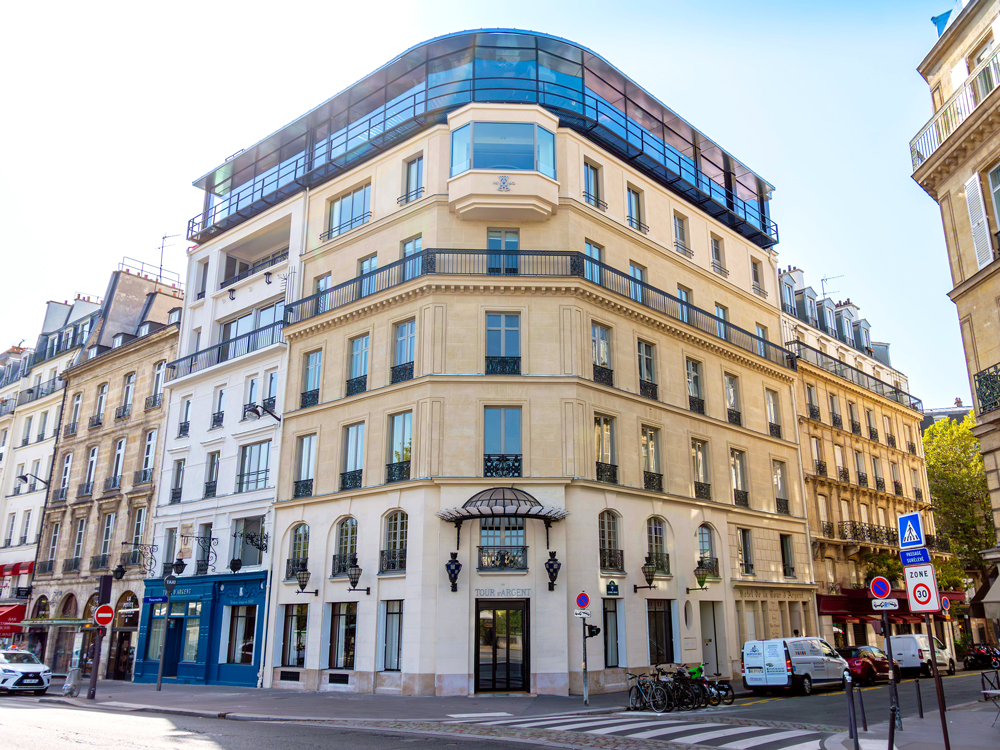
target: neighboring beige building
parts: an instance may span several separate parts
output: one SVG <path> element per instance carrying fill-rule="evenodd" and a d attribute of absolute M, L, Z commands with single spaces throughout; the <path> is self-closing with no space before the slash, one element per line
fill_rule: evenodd
<path fill-rule="evenodd" d="M 68 671 L 75 637 L 83 630 L 82 654 L 86 657 L 93 640 L 92 620 L 97 604 L 97 576 L 122 574 L 113 584 L 111 602 L 118 613 L 103 644 L 100 677 L 130 680 L 144 577 L 160 574 L 152 565 L 160 560 L 147 531 L 158 477 L 165 410 L 162 400 L 166 363 L 175 358 L 179 313 L 184 298 L 177 287 L 133 272 L 124 264 L 111 277 L 101 314 L 94 320 L 79 358 L 61 374 L 66 396 L 47 503 L 42 524 L 29 613 L 23 629 L 32 648 L 58 675 Z"/>
<path fill-rule="evenodd" d="M 288 238 L 287 371 L 284 394 L 262 682 L 266 686 L 407 694 L 464 694 L 493 691 L 581 692 L 581 626 L 573 614 L 580 591 L 590 595 L 590 621 L 604 631 L 588 645 L 592 691 L 624 690 L 626 668 L 654 663 L 707 661 L 708 671 L 739 675 L 740 645 L 748 638 L 818 632 L 795 420 L 795 360 L 781 347 L 774 224 L 768 218 L 769 185 L 633 83 L 620 72 L 588 50 L 549 36 L 507 31 L 456 34 L 419 45 L 351 89 L 198 181 L 206 191 L 205 212 L 190 223 L 189 238 L 222 247 L 230 236 L 245 238 L 248 252 L 271 253 L 273 236 Z M 230 665 L 259 658 L 260 643 L 233 640 L 238 624 L 210 633 L 207 653 Z M 347 115 L 344 103 L 361 89 L 374 93 Z M 468 85 L 484 87 L 470 104 Z M 281 144 L 280 166 L 267 154 Z M 227 616 L 245 617 L 234 601 Z"/>

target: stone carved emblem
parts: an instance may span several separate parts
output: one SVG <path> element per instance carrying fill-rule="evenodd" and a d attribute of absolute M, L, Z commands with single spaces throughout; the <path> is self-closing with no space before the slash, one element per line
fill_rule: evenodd
<path fill-rule="evenodd" d="M 510 180 L 509 175 L 499 175 L 498 179 L 492 183 L 497 186 L 497 190 L 501 192 L 508 192 L 512 186 L 517 184 Z"/>

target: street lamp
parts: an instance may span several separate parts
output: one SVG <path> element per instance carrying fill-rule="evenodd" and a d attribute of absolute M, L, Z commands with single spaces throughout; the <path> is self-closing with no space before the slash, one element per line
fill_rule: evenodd
<path fill-rule="evenodd" d="M 183 559 L 179 554 L 176 560 L 173 564 L 172 568 L 175 575 L 182 575 L 187 565 Z"/>
<path fill-rule="evenodd" d="M 558 575 L 562 564 L 556 557 L 556 552 L 549 550 L 549 559 L 545 561 L 544 566 L 549 578 L 548 589 L 550 591 L 554 591 Z"/>
<path fill-rule="evenodd" d="M 119 563 L 112 573 L 114 580 L 121 581 L 126 573 L 126 570 L 120 561 Z"/>
<path fill-rule="evenodd" d="M 451 584 L 451 591 L 456 593 L 458 589 L 457 584 L 458 578 L 462 568 L 462 564 L 457 559 L 457 552 L 450 552 L 450 559 L 446 562 L 445 566 L 448 577 Z"/>
<path fill-rule="evenodd" d="M 299 589 L 296 593 L 312 594 L 318 597 L 319 590 L 306 591 L 305 588 L 311 576 L 310 572 L 306 568 L 301 568 L 296 573 L 296 578 L 298 583 Z"/>
<path fill-rule="evenodd" d="M 634 585 L 634 594 L 640 589 L 655 589 L 655 584 L 653 583 L 656 570 L 656 565 L 651 561 L 651 556 L 647 556 L 645 562 L 641 567 L 641 571 L 646 581 L 647 585 L 645 586 Z"/>
<path fill-rule="evenodd" d="M 348 577 L 351 584 L 351 588 L 347 590 L 350 592 L 365 590 L 366 595 L 370 595 L 370 587 L 366 587 L 365 589 L 360 589 L 357 585 L 360 579 L 362 571 L 355 560 L 349 568 L 348 571 Z"/>
<path fill-rule="evenodd" d="M 254 420 L 261 418 L 264 414 L 268 414 L 280 422 L 281 418 L 276 414 L 265 406 L 254 403 L 245 406 L 243 415 L 245 419 Z"/>
<path fill-rule="evenodd" d="M 156 690 L 161 691 L 165 651 L 165 646 L 167 635 L 167 627 L 169 619 L 171 599 L 171 595 L 177 583 L 177 578 L 173 575 L 167 575 L 163 580 L 163 584 L 166 595 L 166 606 L 165 615 L 163 619 L 163 630 L 160 647 L 158 670 Z M 178 562 L 183 566 L 183 561 L 178 558 Z"/>
<path fill-rule="evenodd" d="M 710 573 L 708 569 L 699 564 L 694 571 L 695 576 L 699 586 L 698 588 L 687 588 L 685 592 L 690 593 L 693 591 L 702 591 L 707 590 L 705 583 Z"/>
<path fill-rule="evenodd" d="M 25 473 L 16 477 L 21 483 L 28 484 L 28 477 L 34 478 L 37 482 L 41 482 L 44 486 L 49 487 L 49 482 L 31 473 Z"/>

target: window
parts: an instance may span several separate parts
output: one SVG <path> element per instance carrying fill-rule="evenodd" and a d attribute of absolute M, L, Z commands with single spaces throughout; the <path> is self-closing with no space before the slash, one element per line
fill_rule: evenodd
<path fill-rule="evenodd" d="M 405 551 L 407 546 L 408 518 L 407 514 L 402 511 L 394 511 L 386 518 L 385 537 L 385 551 L 398 552 Z"/>
<path fill-rule="evenodd" d="M 519 271 L 519 232 L 515 230 L 491 230 L 487 231 L 488 267 L 488 274 L 493 275 L 517 275 Z"/>
<path fill-rule="evenodd" d="M 486 547 L 525 547 L 525 526 L 523 518 L 515 517 L 487 517 L 480 520 L 480 545 Z M 489 556 L 486 560 L 482 560 L 480 564 L 489 563 Z M 518 554 L 516 550 L 512 550 L 513 554 Z M 508 561 L 510 566 L 513 561 Z"/>
<path fill-rule="evenodd" d="M 780 415 L 779 396 L 777 392 L 769 389 L 765 389 L 766 412 L 768 421 L 770 425 L 779 426 L 781 425 Z M 776 437 L 781 437 L 779 433 Z"/>
<path fill-rule="evenodd" d="M 772 460 L 772 474 L 774 490 L 776 499 L 780 501 L 782 500 L 787 501 L 788 497 L 787 490 L 786 464 L 782 461 Z"/>
<path fill-rule="evenodd" d="M 731 455 L 730 460 L 732 481 L 734 490 L 738 493 L 736 498 L 739 498 L 739 493 L 747 493 L 746 470 L 746 453 L 738 449 L 731 449 Z M 746 502 L 749 500 L 745 498 Z"/>
<path fill-rule="evenodd" d="M 724 373 L 724 388 L 725 392 L 727 409 L 738 412 L 740 411 L 739 388 L 739 384 L 738 377 L 728 373 Z M 730 421 L 732 421 L 732 415 L 730 415 Z"/>
<path fill-rule="evenodd" d="M 56 522 L 52 525 L 48 550 L 47 559 L 50 562 L 55 560 L 58 547 L 58 542 L 60 527 L 60 523 Z"/>
<path fill-rule="evenodd" d="M 154 429 L 148 432 L 145 439 L 144 444 L 142 467 L 142 471 L 152 471 L 154 460 L 155 462 L 155 449 L 157 437 L 157 430 Z"/>
<path fill-rule="evenodd" d="M 849 501 L 845 499 L 840 499 L 840 512 L 842 521 L 850 521 L 851 519 L 850 505 Z"/>
<path fill-rule="evenodd" d="M 73 399 L 72 410 L 71 424 L 76 425 L 79 419 L 82 399 L 82 394 L 76 394 Z M 6 436 L 6 431 L 4 431 L 4 443 Z"/>
<path fill-rule="evenodd" d="M 208 453 L 206 457 L 205 492 L 205 497 L 214 497 L 216 493 L 218 474 L 220 463 L 220 451 L 214 451 Z"/>
<path fill-rule="evenodd" d="M 76 534 L 74 542 L 74 552 L 73 557 L 78 558 L 81 556 L 83 544 L 85 539 L 86 524 L 86 520 L 82 518 L 78 520 L 77 525 Z"/>
<path fill-rule="evenodd" d="M 102 384 L 99 388 L 98 392 L 96 414 L 98 417 L 103 416 L 105 408 L 108 390 L 108 384 Z"/>
<path fill-rule="evenodd" d="M 865 469 L 865 465 L 863 455 L 860 451 L 854 451 L 855 458 L 856 470 L 859 475 L 866 474 Z"/>
<path fill-rule="evenodd" d="M 311 405 L 318 402 L 320 385 L 322 373 L 322 351 L 314 351 L 305 355 L 304 369 L 303 400 L 302 406 Z M 315 399 L 306 399 L 305 394 L 313 394 L 315 391 Z M 247 403 L 254 403 L 254 399 L 250 399 Z M 256 386 L 256 379 L 253 379 L 254 386 Z"/>
<path fill-rule="evenodd" d="M 363 467 L 364 435 L 365 426 L 364 423 L 358 423 L 344 428 L 345 445 L 344 462 L 344 472 L 347 473 L 357 471 L 361 471 Z"/>
<path fill-rule="evenodd" d="M 423 194 L 423 158 L 420 156 L 406 163 L 405 192 L 401 203 L 407 203 L 417 199 Z"/>
<path fill-rule="evenodd" d="M 281 665 L 291 667 L 305 667 L 305 656 L 308 614 L 308 604 L 295 604 L 293 605 L 285 605 L 285 618 Z"/>
<path fill-rule="evenodd" d="M 226 389 L 221 388 L 216 391 L 214 402 L 216 407 L 215 410 L 216 414 L 223 414 L 225 411 Z M 213 426 L 222 426 L 214 423 L 215 421 L 213 417 Z"/>
<path fill-rule="evenodd" d="M 703 399 L 702 387 L 701 368 L 701 363 L 691 359 L 686 359 L 686 365 L 687 381 L 689 397 L 696 399 Z"/>
<path fill-rule="evenodd" d="M 818 411 L 818 407 L 816 397 L 816 391 L 815 386 L 807 384 L 806 387 L 807 404 L 810 408 L 810 412 L 814 410 Z"/>
<path fill-rule="evenodd" d="M 487 313 L 486 318 L 486 357 L 520 358 L 520 316 L 516 313 Z"/>
<path fill-rule="evenodd" d="M 390 416 L 390 449 L 389 453 L 390 463 L 406 462 L 411 460 L 412 427 L 412 412 L 407 412 Z"/>
<path fill-rule="evenodd" d="M 127 407 L 132 404 L 135 381 L 135 373 L 130 373 L 125 378 L 122 405 Z"/>
<path fill-rule="evenodd" d="M 111 548 L 111 544 L 114 532 L 115 518 L 115 513 L 108 513 L 104 518 L 101 547 L 101 555 L 108 555 Z"/>
<path fill-rule="evenodd" d="M 268 482 L 269 474 L 269 462 L 271 441 L 269 440 L 241 447 L 240 464 L 240 470 L 237 483 L 237 491 L 242 492 L 265 488 Z"/>
<path fill-rule="evenodd" d="M 230 620 L 229 643 L 227 658 L 227 663 L 253 665 L 253 656 L 255 637 L 256 615 L 256 605 L 237 605 L 230 607 Z"/>
<path fill-rule="evenodd" d="M 180 499 L 180 493 L 183 486 L 183 482 L 185 466 L 185 460 L 183 459 L 174 460 L 171 486 L 178 500 Z"/>
<path fill-rule="evenodd" d="M 716 333 L 719 338 L 727 339 L 727 333 L 728 309 L 727 307 L 717 304 L 715 306 L 715 314 L 718 319 L 716 325 Z"/>
<path fill-rule="evenodd" d="M 384 633 L 383 670 L 388 671 L 400 671 L 400 665 L 402 634 L 403 600 L 389 600 L 384 602 Z"/>
<path fill-rule="evenodd" d="M 312 481 L 314 477 L 315 467 L 315 458 L 316 434 L 302 435 L 298 438 L 297 459 L 297 481 Z"/>
<path fill-rule="evenodd" d="M 154 368 L 153 395 L 158 395 L 162 394 L 164 382 L 165 362 L 157 362 Z"/>
<path fill-rule="evenodd" d="M 603 551 L 620 550 L 618 531 L 618 516 L 612 511 L 605 510 L 599 514 L 599 537 L 600 549 Z"/>
<path fill-rule="evenodd" d="M 818 462 L 822 460 L 822 453 L 820 439 L 816 437 L 811 437 L 810 439 L 812 455 L 814 462 Z"/>
<path fill-rule="evenodd" d="M 595 438 L 596 460 L 599 463 L 615 465 L 614 433 L 614 418 L 609 416 L 599 415 L 595 415 Z"/>
<path fill-rule="evenodd" d="M 95 476 L 99 450 L 97 446 L 90 448 L 88 457 L 88 461 L 86 477 L 86 481 L 88 484 L 93 483 Z"/>
<path fill-rule="evenodd" d="M 866 409 L 866 418 L 868 427 L 870 431 L 876 430 L 876 422 L 874 412 L 870 409 Z"/>
<path fill-rule="evenodd" d="M 584 162 L 584 191 L 583 196 L 586 202 L 602 210 L 606 210 L 606 204 L 601 199 L 600 171 L 598 167 L 588 162 Z"/>
<path fill-rule="evenodd" d="M 722 239 L 711 235 L 710 240 L 711 258 L 713 269 L 720 273 L 725 271 L 725 265 L 724 248 Z"/>
<path fill-rule="evenodd" d="M 640 380 L 652 383 L 656 383 L 655 370 L 655 349 L 653 345 L 639 339 L 638 344 L 638 358 L 639 374 Z"/>
<path fill-rule="evenodd" d="M 853 423 L 859 423 L 858 416 L 857 408 L 854 402 L 848 402 L 849 410 L 849 415 L 852 422 Z M 852 430 L 854 426 L 852 423 L 852 428 Z"/>
<path fill-rule="evenodd" d="M 766 342 L 769 341 L 768 334 L 768 329 L 764 326 L 760 324 L 756 324 L 756 334 L 758 339 L 757 344 L 757 352 L 759 356 L 767 358 L 768 356 L 768 348 Z"/>
<path fill-rule="evenodd" d="M 596 323 L 592 323 L 592 353 L 594 365 L 606 368 L 611 369 L 610 354 L 610 329 L 602 325 Z"/>
<path fill-rule="evenodd" d="M 263 552 L 251 542 L 260 540 L 264 529 L 264 516 L 259 516 L 238 519 L 234 520 L 234 538 L 238 557 L 241 561 L 244 567 L 261 565 L 263 561 Z"/>
<path fill-rule="evenodd" d="M 709 484 L 710 480 L 708 467 L 707 442 L 699 439 L 692 439 L 691 446 L 693 474 L 695 483 Z"/>
<path fill-rule="evenodd" d="M 690 308 L 692 298 L 692 294 L 691 290 L 682 286 L 677 286 L 677 295 L 679 302 L 679 319 L 687 324 L 689 322 Z"/>
<path fill-rule="evenodd" d="M 643 303 L 644 299 L 644 294 L 643 283 L 646 279 L 646 269 L 634 263 L 630 263 L 630 276 L 634 280 L 629 282 L 630 286 L 630 298 L 636 302 Z"/>
<path fill-rule="evenodd" d="M 358 275 L 361 277 L 361 287 L 360 294 L 362 297 L 367 296 L 377 291 L 377 279 L 374 274 L 377 270 L 377 255 L 373 254 L 359 261 L 359 271 Z"/>
<path fill-rule="evenodd" d="M 342 575 L 347 573 L 347 569 L 354 560 L 357 552 L 357 520 L 350 517 L 340 522 L 338 529 L 337 546 L 337 553 L 340 561 L 333 571 L 332 575 Z"/>
<path fill-rule="evenodd" d="M 64 458 L 61 475 L 60 487 L 64 489 L 68 487 L 71 473 L 72 461 L 72 453 L 67 453 Z"/>
<path fill-rule="evenodd" d="M 31 430 L 33 418 L 32 416 L 28 416 L 26 420 L 24 429 L 22 437 L 22 445 L 26 445 L 30 442 L 31 436 Z"/>
<path fill-rule="evenodd" d="M 330 309 L 330 295 L 324 293 L 330 289 L 332 283 L 331 274 L 328 273 L 315 279 L 315 288 L 316 298 L 317 314 L 325 312 Z"/>
<path fill-rule="evenodd" d="M 872 456 L 873 471 L 874 477 L 878 480 L 883 478 L 880 459 L 876 456 Z"/>
<path fill-rule="evenodd" d="M 839 401 L 837 396 L 833 394 L 829 394 L 829 406 L 831 415 L 836 417 L 840 417 L 839 405 Z"/>
<path fill-rule="evenodd" d="M 663 562 L 661 559 L 666 555 L 665 532 L 665 523 L 663 519 L 654 515 L 647 520 L 647 550 L 657 568 L 658 572 L 669 574 L 669 568 L 662 570 Z"/>
<path fill-rule="evenodd" d="M 655 474 L 661 473 L 660 471 L 658 449 L 658 430 L 652 427 L 642 426 L 641 431 L 641 458 L 644 471 Z"/>
<path fill-rule="evenodd" d="M 634 188 L 628 186 L 627 191 L 627 218 L 630 226 L 645 233 L 648 232 L 648 227 L 643 222 L 642 197 L 641 192 Z"/>
<path fill-rule="evenodd" d="M 794 291 L 792 285 L 788 284 L 782 284 L 783 306 L 785 312 L 794 315 L 796 314 L 796 307 L 794 299 Z"/>
<path fill-rule="evenodd" d="M 357 619 L 357 602 L 332 603 L 330 641 L 329 668 L 350 670 L 355 668 L 355 650 Z"/>
<path fill-rule="evenodd" d="M 674 236 L 675 242 L 686 248 L 687 244 L 686 229 L 686 219 L 675 213 L 673 217 L 674 231 Z"/>
<path fill-rule="evenodd" d="M 371 187 L 370 183 L 339 198 L 331 204 L 330 213 L 329 230 L 322 239 L 328 239 L 362 225 L 368 221 L 371 215 L 370 210 L 370 197 Z"/>
<path fill-rule="evenodd" d="M 824 526 L 828 523 L 829 518 L 827 502 L 827 496 L 820 494 L 817 497 L 817 502 L 819 514 L 819 519 L 821 524 L 821 531 L 824 535 L 828 535 L 822 528 Z"/>
<path fill-rule="evenodd" d="M 452 148 L 451 177 L 471 169 L 506 171 L 510 170 L 527 171 L 535 170 L 555 180 L 555 137 L 553 133 L 537 125 L 525 123 L 475 122 L 457 129 L 452 134 Z"/>
<path fill-rule="evenodd" d="M 415 351 L 415 321 L 411 320 L 395 325 L 395 337 L 394 360 L 393 364 L 396 366 L 413 363 Z"/>
<path fill-rule="evenodd" d="M 350 374 L 350 379 L 366 376 L 368 372 L 369 344 L 369 336 L 366 334 L 351 340 L 350 349 L 351 349 Z"/>
<path fill-rule="evenodd" d="M 744 528 L 738 528 L 738 540 L 739 544 L 738 549 L 740 566 L 742 575 L 754 575 L 753 553 L 751 531 L 752 530 Z"/>
<path fill-rule="evenodd" d="M 612 668 L 619 666 L 618 631 L 618 599 L 603 599 L 603 625 L 605 668 Z"/>
<path fill-rule="evenodd" d="M 513 472 L 513 476 L 521 476 L 521 467 L 519 460 L 522 453 L 521 436 L 521 409 L 517 407 L 485 407 L 484 412 L 484 451 L 485 457 L 484 476 L 504 476 L 507 468 Z M 517 457 L 518 461 L 515 466 L 504 461 L 505 457 Z"/>
<path fill-rule="evenodd" d="M 112 471 L 112 477 L 120 477 L 122 473 L 126 443 L 126 438 L 122 438 L 117 441 L 113 462 Z"/>
<path fill-rule="evenodd" d="M 674 662 L 672 626 L 671 600 L 653 599 L 646 599 L 649 654 L 649 663 L 653 665 Z"/>
<path fill-rule="evenodd" d="M 783 575 L 786 577 L 795 577 L 794 554 L 792 536 L 787 534 L 782 534 L 779 536 L 780 540 L 781 555 L 782 557 Z"/>
<path fill-rule="evenodd" d="M 132 545 L 134 550 L 138 550 L 138 545 L 141 544 L 143 538 L 146 515 L 146 509 L 141 507 L 136 510 L 133 524 Z"/>
<path fill-rule="evenodd" d="M 755 292 L 760 293 L 764 291 L 763 273 L 760 261 L 751 258 L 751 273 L 752 285 Z"/>

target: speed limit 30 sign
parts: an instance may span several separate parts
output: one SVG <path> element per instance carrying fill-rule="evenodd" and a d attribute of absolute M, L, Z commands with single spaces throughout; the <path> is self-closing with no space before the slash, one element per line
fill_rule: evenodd
<path fill-rule="evenodd" d="M 941 606 L 935 571 L 933 564 L 922 564 L 904 567 L 904 571 L 908 601 L 911 612 L 916 613 L 940 612 Z"/>

